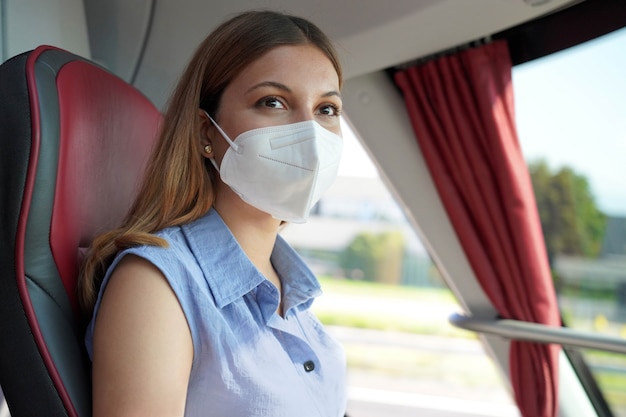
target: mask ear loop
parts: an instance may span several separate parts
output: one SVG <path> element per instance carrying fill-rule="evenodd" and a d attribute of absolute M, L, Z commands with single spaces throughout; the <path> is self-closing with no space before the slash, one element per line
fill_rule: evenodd
<path fill-rule="evenodd" d="M 235 151 L 235 152 L 239 153 L 239 146 L 232 141 L 228 136 L 222 129 L 208 113 L 203 109 L 202 108 L 203 111 L 213 124 L 216 127 L 223 137 Z"/>

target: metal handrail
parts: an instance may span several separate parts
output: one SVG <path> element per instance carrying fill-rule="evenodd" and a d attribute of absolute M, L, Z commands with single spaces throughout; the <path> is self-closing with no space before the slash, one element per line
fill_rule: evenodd
<path fill-rule="evenodd" d="M 509 319 L 481 319 L 456 313 L 450 316 L 449 320 L 452 325 L 459 328 L 476 332 L 495 335 L 510 339 L 550 344 L 557 344 L 574 347 L 591 349 L 626 354 L 626 339 L 563 327 L 553 327 L 541 324 Z"/>

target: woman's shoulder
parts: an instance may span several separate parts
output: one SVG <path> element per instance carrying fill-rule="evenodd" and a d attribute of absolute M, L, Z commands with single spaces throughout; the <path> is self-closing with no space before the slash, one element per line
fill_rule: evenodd
<path fill-rule="evenodd" d="M 129 247 L 120 251 L 111 266 L 114 267 L 121 259 L 130 254 L 151 260 L 166 262 L 175 262 L 185 257 L 189 253 L 189 249 L 183 234 L 179 227 L 169 227 L 169 228 L 154 232 L 153 235 L 161 239 L 163 244 L 142 244 Z"/>
<path fill-rule="evenodd" d="M 154 245 L 140 245 L 125 249 L 119 253 L 114 261 L 111 265 L 111 270 L 115 269 L 122 260 L 130 255 L 148 262 L 159 269 L 164 276 L 170 280 L 175 277 L 192 274 L 196 271 L 195 265 L 197 261 L 186 240 L 180 228 L 168 228 L 154 234 L 161 238 L 166 243 L 162 246 Z"/>

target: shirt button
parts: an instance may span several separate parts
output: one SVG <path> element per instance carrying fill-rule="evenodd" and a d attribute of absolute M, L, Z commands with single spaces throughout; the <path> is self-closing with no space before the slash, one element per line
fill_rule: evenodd
<path fill-rule="evenodd" d="M 310 372 L 314 370 L 315 368 L 315 364 L 314 362 L 309 360 L 310 361 L 306 361 L 303 365 L 306 372 Z"/>

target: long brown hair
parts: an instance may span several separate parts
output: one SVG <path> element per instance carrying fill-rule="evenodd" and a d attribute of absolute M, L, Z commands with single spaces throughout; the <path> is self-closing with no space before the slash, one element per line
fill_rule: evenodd
<path fill-rule="evenodd" d="M 215 117 L 218 113 L 221 95 L 229 83 L 248 65 L 275 47 L 285 45 L 313 44 L 325 53 L 332 63 L 339 77 L 341 88 L 342 72 L 338 57 L 330 41 L 320 29 L 306 19 L 269 11 L 253 11 L 241 14 L 223 23 L 200 44 L 183 74 L 167 106 L 159 138 L 148 163 L 142 184 L 132 207 L 121 226 L 94 239 L 81 270 L 78 286 L 78 295 L 81 306 L 86 314 L 91 314 L 105 272 L 117 253 L 126 248 L 142 245 L 167 246 L 167 242 L 153 234 L 158 230 L 191 222 L 199 218 L 209 210 L 215 199 L 216 172 L 199 151 L 200 120 L 198 110 L 203 109 Z"/>

